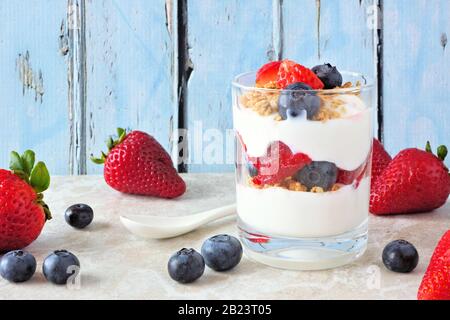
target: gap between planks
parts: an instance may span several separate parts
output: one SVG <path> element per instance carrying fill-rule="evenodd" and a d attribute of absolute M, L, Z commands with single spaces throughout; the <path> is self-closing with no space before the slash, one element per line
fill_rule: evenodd
<path fill-rule="evenodd" d="M 377 118 L 378 130 L 377 135 L 380 142 L 383 143 L 384 141 L 384 124 L 383 119 L 384 115 L 383 94 L 383 44 L 383 34 L 384 30 L 383 25 L 384 14 L 383 7 L 383 0 L 376 0 L 377 9 L 376 14 L 376 68 L 377 90 Z"/>
<path fill-rule="evenodd" d="M 187 151 L 188 142 L 182 139 L 187 139 L 187 135 L 178 135 L 179 130 L 187 129 L 187 105 L 188 85 L 190 77 L 194 69 L 192 62 L 189 55 L 188 30 L 188 4 L 187 0 L 177 0 L 177 13 L 176 17 L 177 29 L 177 57 L 178 59 L 177 64 L 178 66 L 177 71 L 178 73 L 176 77 L 177 83 L 178 119 L 178 127 L 176 131 L 177 135 L 178 145 L 185 146 L 180 150 L 176 149 L 177 155 L 182 159 L 187 159 L 188 149 Z M 178 172 L 187 172 L 187 165 L 183 162 L 178 164 Z"/>
<path fill-rule="evenodd" d="M 87 173 L 86 168 L 87 164 L 86 147 L 86 49 L 86 43 L 85 0 L 68 0 L 67 4 L 67 19 L 69 48 L 68 73 L 68 99 L 70 140 L 69 149 L 69 174 L 83 175 Z"/>

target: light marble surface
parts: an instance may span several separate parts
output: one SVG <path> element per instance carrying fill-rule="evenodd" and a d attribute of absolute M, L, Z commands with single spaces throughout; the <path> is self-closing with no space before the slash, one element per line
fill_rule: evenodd
<path fill-rule="evenodd" d="M 184 176 L 188 186 L 188 192 L 178 200 L 165 200 L 124 195 L 109 188 L 100 176 L 66 177 L 55 177 L 45 197 L 55 218 L 48 222 L 39 238 L 27 249 L 35 255 L 38 262 L 38 269 L 32 280 L 22 284 L 10 284 L 4 280 L 0 279 L 0 299 L 415 299 L 416 292 L 435 245 L 442 234 L 450 228 L 450 203 L 432 213 L 384 217 L 370 216 L 369 246 L 363 257 L 353 264 L 333 270 L 308 272 L 285 271 L 262 266 L 244 258 L 237 268 L 227 273 L 217 273 L 207 268 L 203 277 L 193 284 L 182 285 L 170 280 L 166 268 L 168 259 L 172 253 L 183 247 L 192 247 L 199 250 L 204 239 L 219 233 L 237 234 L 232 217 L 211 224 L 185 236 L 167 240 L 142 240 L 127 232 L 119 220 L 119 214 L 125 213 L 181 215 L 232 203 L 234 199 L 234 179 L 232 174 L 189 174 Z M 42 260 L 53 249 L 66 249 L 76 254 L 81 261 L 81 284 L 74 287 L 56 286 L 46 282 L 41 271 Z M 386 243 L 397 238 L 403 238 L 413 243 L 419 251 L 420 259 L 418 267 L 411 274 L 397 274 L 385 270 L 380 258 L 381 252 Z M 63 214 L 66 207 L 75 203 L 88 203 L 95 211 L 94 223 L 85 230 L 75 230 L 65 223 Z"/>

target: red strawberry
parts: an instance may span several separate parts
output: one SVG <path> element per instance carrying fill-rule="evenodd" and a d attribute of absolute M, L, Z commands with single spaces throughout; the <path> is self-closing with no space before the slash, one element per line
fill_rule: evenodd
<path fill-rule="evenodd" d="M 272 61 L 262 66 L 258 71 L 256 75 L 256 85 L 260 87 L 265 87 L 263 86 L 267 84 L 273 82 L 275 83 L 277 80 L 278 71 L 281 64 L 281 61 Z"/>
<path fill-rule="evenodd" d="M 375 182 L 371 191 L 370 202 L 370 212 L 377 214 L 390 214 L 423 212 L 430 211 L 443 205 L 446 201 L 450 193 L 450 177 L 448 169 L 443 163 L 447 150 L 444 145 L 438 148 L 438 157 L 432 154 L 428 144 L 427 147 L 428 152 L 413 148 L 401 151 L 388 165 Z"/>
<path fill-rule="evenodd" d="M 378 140 L 374 139 L 373 140 L 372 162 L 371 177 L 372 185 L 378 177 L 387 166 L 392 159 L 388 153 L 384 149 L 381 143 Z M 337 182 L 346 185 L 352 184 L 356 179 L 358 183 L 364 176 L 366 169 L 367 164 L 364 164 L 355 170 L 351 171 L 340 169 L 339 172 Z"/>
<path fill-rule="evenodd" d="M 344 169 L 339 169 L 337 180 L 337 183 L 348 185 L 352 184 L 356 181 L 358 184 L 364 176 L 367 167 L 367 163 L 364 163 L 356 169 L 352 171 L 342 170 Z"/>
<path fill-rule="evenodd" d="M 118 133 L 119 139 L 115 142 L 111 137 L 107 142 L 109 150 L 108 154 L 102 153 L 101 159 L 91 158 L 95 163 L 100 164 L 104 163 L 104 177 L 107 184 L 118 191 L 125 193 L 145 195 L 166 198 L 174 198 L 182 195 L 186 189 L 186 185 L 173 166 L 170 156 L 163 148 L 152 136 L 140 131 L 133 131 L 127 134 L 124 129 L 119 128 Z"/>
<path fill-rule="evenodd" d="M 336 182 L 340 184 L 348 185 L 352 184 L 355 179 L 356 179 L 358 169 L 351 171 L 340 169 L 339 168 L 337 180 Z"/>
<path fill-rule="evenodd" d="M 390 155 L 386 152 L 383 146 L 377 139 L 373 139 L 372 159 L 371 180 L 371 186 L 373 186 L 375 182 L 384 170 L 388 165 L 392 159 Z"/>
<path fill-rule="evenodd" d="M 279 183 L 284 179 L 292 175 L 312 161 L 307 155 L 301 153 L 293 154 L 288 146 L 281 142 L 277 141 L 270 144 L 268 148 L 265 156 L 257 158 L 249 158 L 258 171 L 258 175 L 253 178 L 253 182 L 257 185 L 272 184 Z"/>
<path fill-rule="evenodd" d="M 450 300 L 450 229 L 443 236 L 439 242 L 432 256 L 428 267 L 425 273 L 418 291 L 417 298 L 420 300 Z"/>
<path fill-rule="evenodd" d="M 270 237 L 258 234 L 252 233 L 248 233 L 247 239 L 252 242 L 255 243 L 266 243 L 270 242 Z"/>
<path fill-rule="evenodd" d="M 237 132 L 236 131 L 236 136 L 237 140 L 241 146 L 244 152 L 247 152 L 247 147 L 243 141 L 242 136 Z"/>
<path fill-rule="evenodd" d="M 10 166 L 11 171 L 0 169 L 0 252 L 4 252 L 24 248 L 33 242 L 40 234 L 44 225 L 46 220 L 51 219 L 51 215 L 48 207 L 43 201 L 43 196 L 42 192 L 48 188 L 50 183 L 50 177 L 47 168 L 43 162 L 38 162 L 35 167 L 35 155 L 33 151 L 28 150 L 21 156 L 16 152 L 12 152 Z"/>
<path fill-rule="evenodd" d="M 307 68 L 290 60 L 283 60 L 279 68 L 277 79 L 277 87 L 283 89 L 289 85 L 293 83 L 300 82 L 304 83 L 308 85 L 313 89 L 323 89 L 324 85 L 314 72 Z"/>

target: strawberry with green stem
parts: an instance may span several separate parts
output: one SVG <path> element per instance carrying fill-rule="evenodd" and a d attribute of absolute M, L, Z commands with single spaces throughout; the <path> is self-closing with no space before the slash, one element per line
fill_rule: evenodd
<path fill-rule="evenodd" d="M 170 156 L 158 142 L 155 138 L 142 131 L 134 131 L 128 132 L 120 127 L 117 131 L 117 139 L 109 137 L 106 142 L 108 149 L 107 153 L 102 152 L 100 158 L 91 157 L 92 161 L 97 164 L 104 164 L 104 178 L 107 184 L 116 190 L 124 193 L 144 195 L 165 198 L 175 198 L 180 196 L 185 192 L 186 188 L 185 183 L 179 175 L 174 167 Z"/>
<path fill-rule="evenodd" d="M 46 221 L 52 218 L 48 205 L 43 201 L 43 192 L 48 189 L 50 182 L 50 176 L 46 166 L 42 161 L 35 164 L 35 152 L 28 150 L 21 155 L 14 151 L 11 153 L 10 170 L 0 169 L 0 252 L 20 249 L 29 245 L 39 236 Z"/>
<path fill-rule="evenodd" d="M 444 161 L 447 154 L 447 149 L 444 145 L 437 148 L 437 155 L 433 155 L 430 144 L 428 141 L 425 151 L 414 148 L 405 149 L 398 154 L 387 166 L 376 180 L 371 190 L 370 203 L 370 212 L 378 215 L 423 212 L 431 211 L 440 207 L 446 202 L 450 193 L 450 180 L 449 169 L 445 166 Z"/>

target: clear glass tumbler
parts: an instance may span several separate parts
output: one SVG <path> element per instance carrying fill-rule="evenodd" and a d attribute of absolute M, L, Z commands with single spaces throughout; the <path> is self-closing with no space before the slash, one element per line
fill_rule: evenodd
<path fill-rule="evenodd" d="M 373 83 L 358 73 L 342 72 L 345 82 L 342 87 L 329 90 L 284 90 L 255 87 L 255 72 L 240 75 L 232 82 L 233 119 L 236 138 L 236 182 L 238 225 L 241 239 L 247 255 L 252 259 L 271 266 L 287 269 L 312 270 L 332 268 L 351 262 L 363 254 L 367 244 L 371 157 L 373 134 L 373 105 L 374 98 Z"/>

